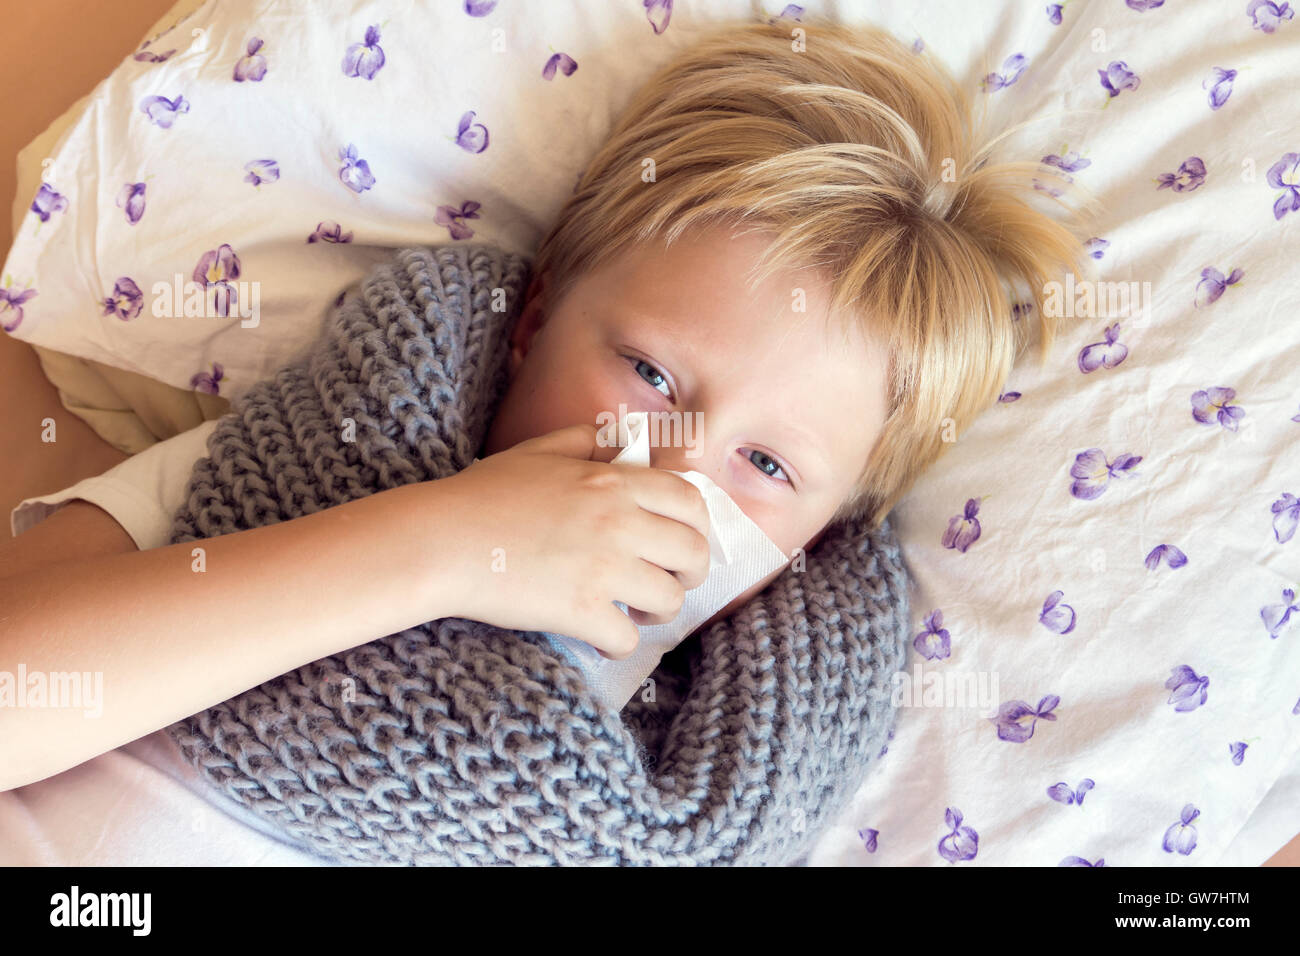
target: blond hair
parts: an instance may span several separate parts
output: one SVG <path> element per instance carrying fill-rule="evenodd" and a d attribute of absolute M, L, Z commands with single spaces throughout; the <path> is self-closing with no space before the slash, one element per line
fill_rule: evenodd
<path fill-rule="evenodd" d="M 806 49 L 796 50 L 789 23 L 728 25 L 702 38 L 654 75 L 629 103 L 537 251 L 535 272 L 548 274 L 546 300 L 558 303 L 582 275 L 634 243 L 655 240 L 670 243 L 693 225 L 742 224 L 776 233 L 755 267 L 754 285 L 779 268 L 822 268 L 832 288 L 831 314 L 851 316 L 888 354 L 887 419 L 852 492 L 831 520 L 864 516 L 875 528 L 945 447 L 944 433 L 962 432 L 998 395 L 1027 339 L 1005 286 L 1022 286 L 1040 319 L 1044 361 L 1054 337 L 1054 321 L 1044 310 L 1044 283 L 1080 273 L 1085 250 L 1069 229 L 1032 205 L 1035 175 L 1053 188 L 1041 194 L 1072 218 L 1073 212 L 1051 193 L 1069 193 L 1070 183 L 1033 162 L 987 163 L 992 141 L 976 133 L 969 99 L 938 62 L 913 52 L 882 30 L 806 21 Z M 653 159 L 654 182 L 641 178 L 645 159 Z"/>

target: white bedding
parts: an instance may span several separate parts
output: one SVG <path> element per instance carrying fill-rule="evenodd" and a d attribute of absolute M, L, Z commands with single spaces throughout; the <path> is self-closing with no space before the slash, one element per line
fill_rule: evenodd
<path fill-rule="evenodd" d="M 806 3 L 848 21 L 874 20 L 941 57 L 1004 125 L 1039 119 L 1003 145 L 1002 157 L 1062 162 L 1108 206 L 1092 242 L 1099 280 L 1151 283 L 1147 315 L 1068 319 L 1047 367 L 1022 359 L 1006 385 L 1008 401 L 988 411 L 893 514 L 915 581 L 913 634 L 931 629 L 907 662 L 931 674 L 997 677 L 992 708 L 1022 704 L 1041 715 L 997 724 L 979 708 L 906 707 L 884 762 L 810 857 L 810 863 L 1194 865 L 1259 862 L 1300 831 L 1294 797 L 1300 737 L 1300 612 L 1287 614 L 1300 576 L 1300 459 L 1294 249 L 1300 210 L 1300 120 L 1285 100 L 1300 78 L 1300 25 L 1253 0 L 1167 4 L 1074 1 L 1054 20 L 1040 3 L 863 3 Z M 332 299 L 389 247 L 446 241 L 459 227 L 525 252 L 538 239 L 622 101 L 702 23 L 750 11 L 746 2 L 677 2 L 664 28 L 663 6 L 604 2 L 493 11 L 484 16 L 355 2 L 346 16 L 288 22 L 291 8 L 247 1 L 203 5 L 179 31 L 181 51 L 159 64 L 130 60 L 98 89 L 51 159 L 64 209 L 48 194 L 24 224 L 5 269 L 12 301 L 30 283 L 20 338 L 233 397 L 292 357 L 313 334 Z M 103 315 L 106 296 L 130 312 L 117 280 L 134 275 L 140 286 L 194 266 L 226 242 L 241 254 L 242 278 L 263 278 L 260 332 L 232 320 Z M 384 19 L 385 64 L 371 81 L 339 69 L 347 48 Z M 248 160 L 274 155 L 282 177 L 256 186 L 211 167 L 217 141 Z M 143 96 L 183 94 L 192 106 L 164 130 L 137 108 Z M 261 84 L 230 79 L 251 35 L 263 39 L 269 70 Z M 122 185 L 152 175 L 147 208 L 132 225 Z M 543 79 L 541 67 L 557 49 L 574 57 L 579 69 Z M 353 242 L 305 242 L 320 223 L 334 221 Z M 479 201 L 478 215 L 438 221 L 437 207 Z M 375 185 L 336 150 L 350 141 L 367 160 Z M 425 57 L 410 37 L 437 34 L 442 57 Z M 222 190 L 215 205 L 187 186 L 189 176 Z M 487 148 L 477 152 L 475 119 L 491 130 Z M 460 117 L 477 112 L 457 145 Z M 507 52 L 489 52 L 498 28 Z M 328 62 L 328 80 L 305 66 Z"/>

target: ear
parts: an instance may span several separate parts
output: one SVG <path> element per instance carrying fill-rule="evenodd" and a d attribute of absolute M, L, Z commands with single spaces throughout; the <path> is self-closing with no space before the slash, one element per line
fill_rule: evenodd
<path fill-rule="evenodd" d="M 516 375 L 530 347 L 534 336 L 545 322 L 545 287 L 549 272 L 533 276 L 525 296 L 523 309 L 510 335 L 510 349 L 508 359 L 509 373 L 512 378 Z"/>

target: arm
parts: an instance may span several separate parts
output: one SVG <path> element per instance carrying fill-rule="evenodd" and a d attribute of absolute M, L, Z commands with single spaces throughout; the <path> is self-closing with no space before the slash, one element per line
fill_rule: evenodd
<path fill-rule="evenodd" d="M 455 555 L 428 542 L 456 540 L 448 510 L 440 507 L 436 481 L 396 488 L 294 520 L 210 539 L 139 551 L 113 519 L 93 505 L 73 501 L 29 532 L 0 546 L 0 670 L 16 677 L 21 663 L 28 672 L 102 672 L 102 716 L 86 717 L 85 708 L 0 706 L 0 791 L 35 782 L 195 713 L 311 661 L 448 614 L 455 577 Z M 206 571 L 193 571 L 193 548 L 203 548 Z"/>

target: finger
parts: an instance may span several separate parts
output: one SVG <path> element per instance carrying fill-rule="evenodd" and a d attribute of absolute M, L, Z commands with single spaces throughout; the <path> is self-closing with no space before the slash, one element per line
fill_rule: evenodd
<path fill-rule="evenodd" d="M 644 510 L 676 520 L 690 526 L 707 538 L 710 522 L 708 508 L 703 495 L 697 487 L 682 477 L 667 470 L 637 466 L 613 465 L 634 473 L 628 479 L 636 503 Z"/>
<path fill-rule="evenodd" d="M 578 424 L 559 429 L 518 443 L 509 450 L 538 454 L 556 454 L 581 460 L 593 460 L 598 449 L 596 425 Z"/>
<path fill-rule="evenodd" d="M 572 635 L 594 647 L 605 659 L 622 660 L 632 655 L 639 644 L 640 636 L 635 625 L 629 617 L 611 601 L 591 614 L 588 626 L 577 629 L 583 632 Z"/>
<path fill-rule="evenodd" d="M 686 591 L 674 575 L 647 561 L 636 559 L 621 582 L 617 586 L 616 597 L 630 609 L 642 612 L 642 620 L 655 625 L 668 623 L 677 617 L 684 602 Z"/>
<path fill-rule="evenodd" d="M 639 509 L 630 520 L 625 533 L 631 537 L 627 546 L 642 559 L 674 575 L 684 589 L 689 590 L 704 584 L 709 572 L 710 552 L 708 539 L 694 528 L 679 521 Z"/>

